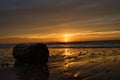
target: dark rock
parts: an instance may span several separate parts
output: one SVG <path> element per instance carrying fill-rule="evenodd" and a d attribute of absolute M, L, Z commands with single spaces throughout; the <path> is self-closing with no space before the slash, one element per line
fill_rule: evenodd
<path fill-rule="evenodd" d="M 47 63 L 48 61 L 49 55 L 49 51 L 46 45 L 41 43 L 37 43 L 35 44 L 20 44 L 16 45 L 13 51 L 13 56 L 16 60 L 16 64 L 35 64 L 37 65 L 42 64 L 40 65 Z"/>

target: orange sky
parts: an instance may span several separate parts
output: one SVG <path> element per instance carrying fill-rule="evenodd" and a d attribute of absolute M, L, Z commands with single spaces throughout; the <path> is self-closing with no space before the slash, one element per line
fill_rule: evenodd
<path fill-rule="evenodd" d="M 39 42 L 69 42 L 78 41 L 82 41 L 109 40 L 120 40 L 120 8 L 119 10 L 120 4 L 119 6 L 120 1 L 118 0 L 24 0 L 26 1 L 20 0 L 11 0 L 13 1 L 0 0 L 0 44 L 15 43 L 20 43 Z M 18 4 L 20 5 L 15 5 Z"/>
<path fill-rule="evenodd" d="M 9 38 L 5 38 L 1 39 L 0 40 L 1 45 L 3 42 L 3 44 L 10 43 L 10 44 L 13 43 L 26 43 L 41 42 L 68 42 L 83 41 L 89 41 L 104 40 L 120 40 L 119 36 L 120 34 L 120 32 L 118 31 L 110 31 L 106 32 L 90 32 L 86 33 L 88 32 L 84 33 L 72 33 L 58 34 L 51 34 L 45 35 L 35 34 L 25 35 L 17 36 L 13 36 Z"/>

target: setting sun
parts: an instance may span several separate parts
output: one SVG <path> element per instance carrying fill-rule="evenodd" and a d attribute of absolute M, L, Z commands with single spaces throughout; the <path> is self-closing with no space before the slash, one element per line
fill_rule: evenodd
<path fill-rule="evenodd" d="M 68 38 L 65 38 L 65 42 L 68 42 Z"/>
<path fill-rule="evenodd" d="M 69 34 L 65 34 L 64 37 L 64 41 L 67 42 L 69 41 L 70 35 Z"/>

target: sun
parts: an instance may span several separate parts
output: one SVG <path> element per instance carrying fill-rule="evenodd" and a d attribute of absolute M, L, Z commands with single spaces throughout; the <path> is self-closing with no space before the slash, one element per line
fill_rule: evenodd
<path fill-rule="evenodd" d="M 65 38 L 65 42 L 68 42 L 68 38 Z"/>
<path fill-rule="evenodd" d="M 69 42 L 70 35 L 69 34 L 65 34 L 64 37 L 64 42 Z"/>

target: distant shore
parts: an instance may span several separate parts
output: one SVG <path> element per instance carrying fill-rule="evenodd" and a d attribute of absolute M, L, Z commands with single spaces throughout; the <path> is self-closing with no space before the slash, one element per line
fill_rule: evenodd
<path fill-rule="evenodd" d="M 50 48 L 120 48 L 120 40 L 112 40 L 108 41 L 91 41 L 77 42 L 54 42 L 44 43 Z M 0 44 L 0 48 L 12 48 L 17 44 Z M 28 43 L 31 44 L 33 43 Z"/>

